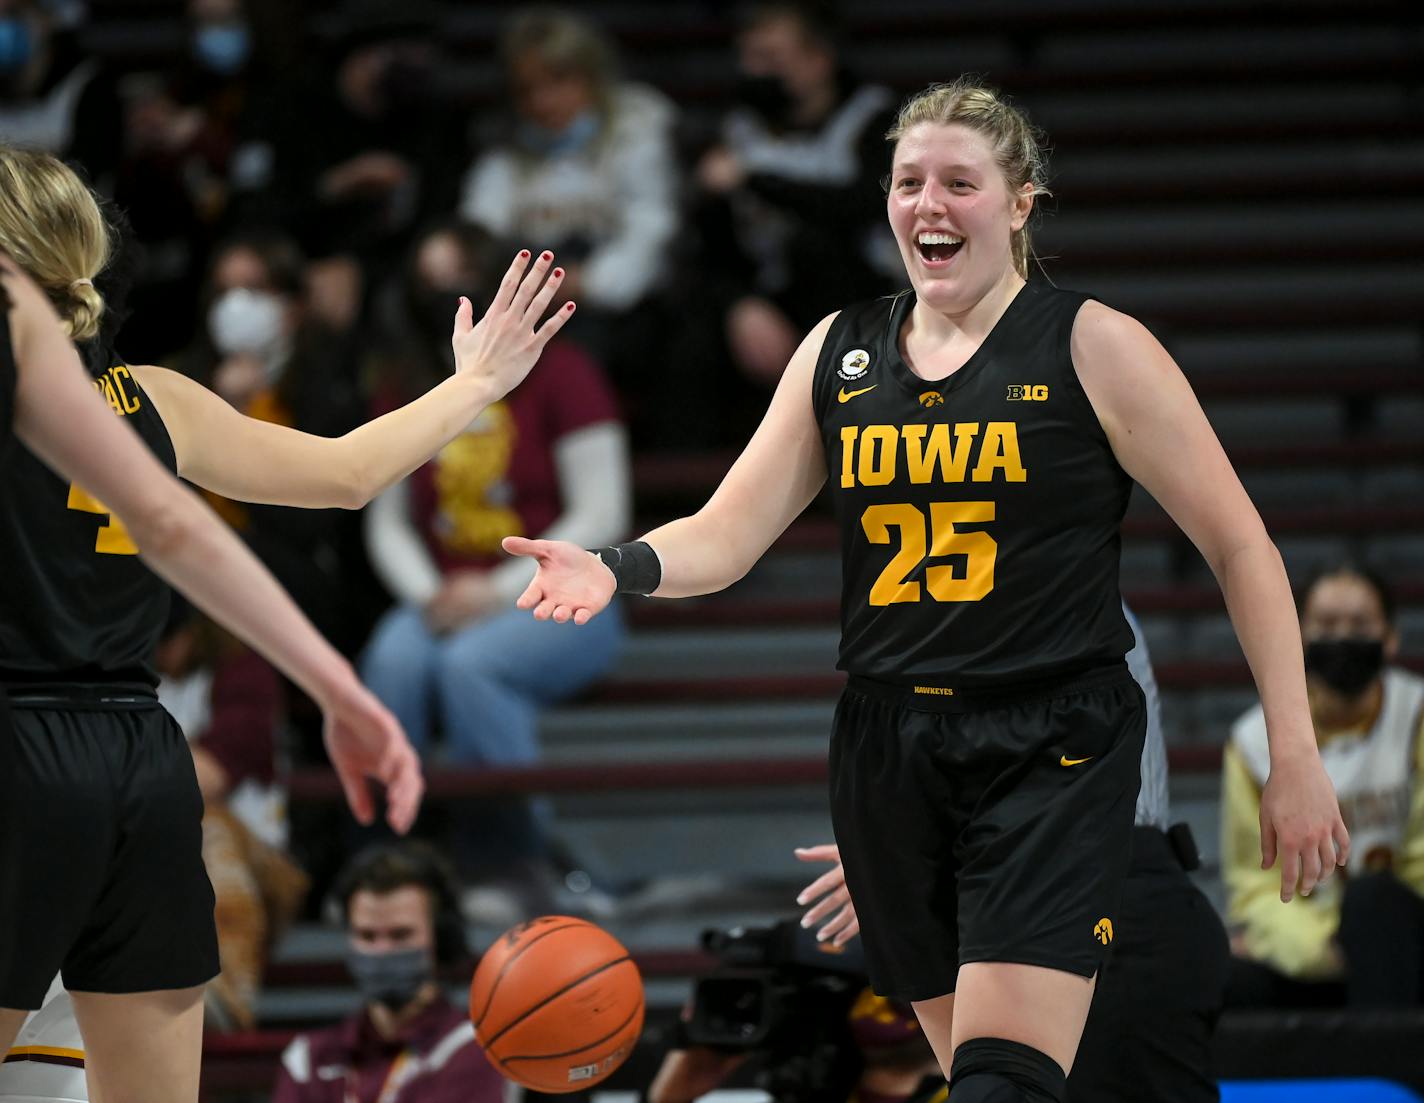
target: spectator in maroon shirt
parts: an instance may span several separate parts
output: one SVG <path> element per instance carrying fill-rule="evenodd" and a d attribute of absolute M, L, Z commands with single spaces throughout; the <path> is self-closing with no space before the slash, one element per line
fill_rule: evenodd
<path fill-rule="evenodd" d="M 340 876 L 337 889 L 348 936 L 348 966 L 365 1000 L 361 1011 L 334 1027 L 299 1035 L 285 1051 L 271 1103 L 501 1103 L 505 1084 L 478 1046 L 468 1014 L 445 998 L 436 977 L 438 966 L 453 964 L 466 956 L 453 879 L 438 855 L 424 843 L 405 841 L 376 847 L 360 853 Z"/>
<path fill-rule="evenodd" d="M 438 732 L 446 760 L 468 767 L 528 766 L 539 761 L 538 721 L 543 709 L 584 689 L 612 667 L 624 635 L 621 614 L 599 629 L 534 621 L 513 605 L 534 575 L 531 562 L 504 556 L 499 541 L 507 535 L 558 537 L 592 548 L 618 541 L 629 523 L 631 492 L 626 435 L 611 388 L 599 366 L 576 343 L 552 341 L 523 383 L 485 411 L 426 465 L 376 499 L 364 514 L 371 566 L 397 600 L 373 633 L 360 664 L 367 683 L 400 720 L 417 750 L 429 761 Z M 449 315 L 460 293 L 479 304 L 495 290 L 502 250 L 486 230 L 454 221 L 420 236 L 394 301 L 387 304 L 387 353 L 378 402 L 380 412 L 421 393 L 450 370 Z M 517 803 L 498 809 L 486 800 L 478 813 L 464 810 L 456 856 L 468 878 L 513 892 L 512 906 L 525 914 L 547 910 L 557 880 L 549 852 L 542 807 Z"/>

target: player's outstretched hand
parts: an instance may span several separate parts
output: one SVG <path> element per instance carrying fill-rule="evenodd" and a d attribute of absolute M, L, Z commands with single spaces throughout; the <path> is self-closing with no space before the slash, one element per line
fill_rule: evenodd
<path fill-rule="evenodd" d="M 1296 890 L 1306 896 L 1332 873 L 1335 866 L 1346 866 L 1350 847 L 1348 832 L 1340 814 L 1337 797 L 1318 754 L 1312 747 L 1308 753 L 1272 761 L 1270 773 L 1262 794 L 1260 813 L 1263 870 L 1271 867 L 1279 854 L 1281 862 L 1281 899 L 1288 902 Z"/>
<path fill-rule="evenodd" d="M 583 625 L 608 605 L 617 589 L 613 574 L 596 555 L 574 544 L 563 541 L 533 540 L 520 537 L 506 537 L 501 544 L 507 554 L 534 558 L 538 565 L 534 579 L 515 603 L 519 609 L 532 610 L 536 619 Z"/>
<path fill-rule="evenodd" d="M 329 758 L 340 780 L 353 815 L 363 826 L 372 823 L 376 811 L 369 782 L 374 780 L 384 786 L 387 823 L 399 834 L 407 833 L 416 818 L 424 790 L 420 761 L 394 716 L 352 674 L 349 686 L 322 704 L 324 716 L 324 739 Z"/>
<path fill-rule="evenodd" d="M 462 296 L 455 315 L 452 342 L 457 372 L 486 376 L 503 395 L 524 379 L 548 342 L 574 313 L 574 302 L 566 303 L 539 325 L 564 277 L 563 268 L 552 268 L 553 254 L 545 250 L 530 264 L 528 249 L 518 253 L 505 275 L 487 311 L 477 324 L 474 320 L 472 303 Z"/>
<path fill-rule="evenodd" d="M 844 946 L 859 934 L 858 918 L 845 881 L 844 867 L 841 863 L 838 846 L 833 843 L 804 848 L 796 848 L 794 852 L 798 860 L 809 862 L 832 862 L 835 866 L 807 886 L 797 897 L 797 904 L 804 906 L 811 905 L 802 917 L 801 924 L 804 929 L 822 923 L 817 935 L 818 941 L 832 940 L 834 946 Z"/>

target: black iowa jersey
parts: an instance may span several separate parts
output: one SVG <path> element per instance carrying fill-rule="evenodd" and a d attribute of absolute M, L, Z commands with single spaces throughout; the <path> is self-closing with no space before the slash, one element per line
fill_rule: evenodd
<path fill-rule="evenodd" d="M 118 519 L 81 486 L 63 481 L 23 446 L 15 444 L 0 477 L 0 647 L 0 684 L 19 685 L 52 682 L 141 681 L 157 684 L 149 660 L 167 615 L 169 588 L 140 561 L 136 547 Z M 160 416 L 126 366 L 118 365 L 96 374 L 95 385 L 117 415 L 124 418 L 170 471 L 177 470 L 174 449 Z"/>
<path fill-rule="evenodd" d="M 936 685 L 973 687 L 1059 675 L 1122 659 L 1134 642 L 1119 599 L 1119 528 L 1131 488 L 1077 379 L 1070 352 L 1071 325 L 1086 296 L 1031 282 L 1020 291 L 970 360 L 946 379 L 932 383 L 915 376 L 901 356 L 898 339 L 916 299 L 911 291 L 842 310 L 828 331 L 815 371 L 813 396 L 841 533 L 843 570 L 841 670 L 897 683 L 931 678 Z"/>

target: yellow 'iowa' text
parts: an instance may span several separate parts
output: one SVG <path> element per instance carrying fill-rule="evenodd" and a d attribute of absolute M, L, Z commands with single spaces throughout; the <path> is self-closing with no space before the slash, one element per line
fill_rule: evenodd
<path fill-rule="evenodd" d="M 982 426 L 977 422 L 924 424 L 851 426 L 841 428 L 841 488 L 888 485 L 898 477 L 903 456 L 903 469 L 911 484 L 992 482 L 997 471 L 1004 482 L 1026 482 L 1028 475 L 1021 458 L 1016 422 L 992 421 Z"/>

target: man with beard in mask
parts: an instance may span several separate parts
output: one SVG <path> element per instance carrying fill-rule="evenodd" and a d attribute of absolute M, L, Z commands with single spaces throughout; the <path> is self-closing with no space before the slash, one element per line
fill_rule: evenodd
<path fill-rule="evenodd" d="M 473 1027 L 465 1011 L 445 998 L 437 978 L 437 968 L 456 964 L 467 956 L 454 878 L 437 853 L 426 844 L 408 840 L 367 849 L 354 858 L 339 878 L 336 895 L 342 906 L 348 938 L 347 965 L 365 1002 L 358 1012 L 335 1027 L 299 1035 L 286 1049 L 271 1101 L 277 1103 L 499 1103 L 505 1084 L 475 1041 Z"/>
<path fill-rule="evenodd" d="M 737 37 L 740 104 L 723 118 L 719 143 L 702 156 L 695 175 L 706 202 L 700 212 L 702 239 L 729 292 L 718 304 L 731 357 L 748 379 L 773 385 L 803 336 L 815 322 L 844 302 L 889 291 L 887 277 L 903 271 L 878 209 L 883 205 L 878 181 L 888 167 L 884 136 L 893 119 L 896 99 L 887 88 L 861 83 L 838 60 L 834 24 L 826 4 L 775 0 L 750 4 L 743 12 Z"/>
<path fill-rule="evenodd" d="M 1259 868 L 1257 839 L 1261 792 L 1267 776 L 1265 720 L 1259 704 L 1235 723 L 1224 758 L 1222 856 L 1235 958 L 1227 1005 L 1303 1007 L 1344 1003 L 1362 1007 L 1424 1006 L 1424 783 L 1424 679 L 1392 664 L 1400 648 L 1393 597 L 1384 582 L 1367 568 L 1349 563 L 1320 572 L 1301 590 L 1300 609 L 1310 709 L 1324 766 L 1336 790 L 1353 845 L 1345 875 L 1284 906 L 1278 898 L 1277 878 Z"/>

